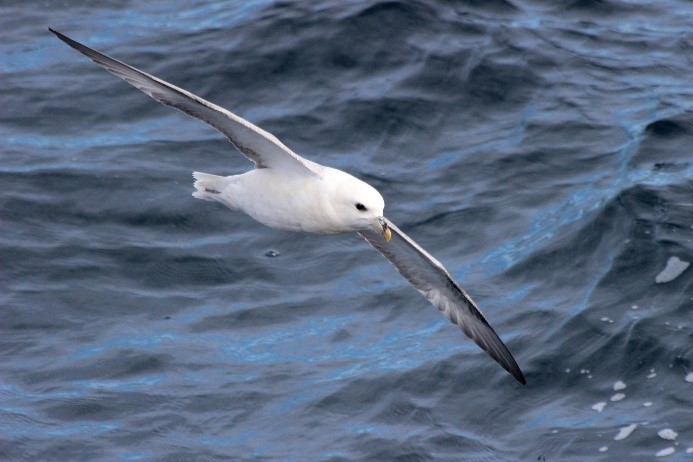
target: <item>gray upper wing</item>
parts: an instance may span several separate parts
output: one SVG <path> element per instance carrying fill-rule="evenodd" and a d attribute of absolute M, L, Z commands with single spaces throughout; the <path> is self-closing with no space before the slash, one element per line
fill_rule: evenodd
<path fill-rule="evenodd" d="M 358 233 L 392 263 L 399 273 L 415 288 L 435 306 L 454 324 L 458 325 L 460 329 L 521 383 L 526 384 L 524 376 L 510 352 L 486 320 L 473 301 L 452 279 L 450 275 L 440 263 L 388 220 L 385 219 L 392 232 L 392 238 L 388 243 L 381 234 L 374 230 L 366 229 Z"/>
<path fill-rule="evenodd" d="M 116 76 L 142 91 L 157 101 L 180 110 L 211 125 L 225 135 L 238 150 L 255 163 L 256 168 L 276 168 L 293 170 L 300 173 L 320 174 L 320 166 L 295 154 L 274 136 L 240 117 L 221 107 L 207 101 L 189 92 L 92 49 L 54 30 L 49 28 L 58 38 Z"/>

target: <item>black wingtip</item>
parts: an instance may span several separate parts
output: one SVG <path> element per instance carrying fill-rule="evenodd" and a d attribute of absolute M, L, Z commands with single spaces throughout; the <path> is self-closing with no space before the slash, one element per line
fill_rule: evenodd
<path fill-rule="evenodd" d="M 48 26 L 48 30 L 55 35 L 62 41 L 66 43 L 71 46 L 73 46 L 74 41 L 68 37 L 61 33 L 55 30 Z"/>
<path fill-rule="evenodd" d="M 526 380 L 523 373 L 505 345 L 503 344 L 507 353 L 507 357 L 496 358 L 491 352 L 487 351 L 496 361 L 522 385 L 526 385 Z"/>
<path fill-rule="evenodd" d="M 487 349 L 483 343 L 475 342 L 490 355 L 504 369 L 514 377 L 517 381 L 523 385 L 526 385 L 526 380 L 519 366 L 507 347 L 497 335 L 490 325 L 488 326 L 498 343 L 497 347 L 501 350 L 491 349 Z"/>
<path fill-rule="evenodd" d="M 520 383 L 523 385 L 526 385 L 526 380 L 521 370 L 518 368 L 516 371 L 512 372 L 513 377 Z"/>
<path fill-rule="evenodd" d="M 49 27 L 48 30 L 58 37 L 62 41 L 74 49 L 88 56 L 89 56 L 89 52 L 94 52 L 91 49 L 74 40 L 63 34 Z"/>
<path fill-rule="evenodd" d="M 507 356 L 498 359 L 494 357 L 503 368 L 508 372 L 522 385 L 526 385 L 526 380 L 524 375 L 519 366 L 505 344 L 501 343 L 505 350 Z"/>

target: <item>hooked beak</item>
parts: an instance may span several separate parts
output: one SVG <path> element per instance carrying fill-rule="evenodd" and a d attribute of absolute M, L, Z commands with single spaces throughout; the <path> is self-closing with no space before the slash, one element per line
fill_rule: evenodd
<path fill-rule="evenodd" d="M 389 226 L 388 225 L 386 220 L 382 217 L 378 218 L 378 224 L 381 229 L 382 235 L 384 236 L 385 240 L 389 242 L 391 240 L 392 234 Z"/>

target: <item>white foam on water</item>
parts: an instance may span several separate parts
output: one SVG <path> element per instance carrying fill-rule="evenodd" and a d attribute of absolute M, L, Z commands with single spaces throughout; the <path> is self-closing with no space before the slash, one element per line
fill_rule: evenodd
<path fill-rule="evenodd" d="M 599 448 L 599 452 L 606 452 L 608 450 L 608 446 L 603 446 Z"/>
<path fill-rule="evenodd" d="M 675 448 L 673 447 L 669 447 L 659 451 L 654 455 L 657 457 L 662 457 L 670 455 L 674 453 L 675 452 Z"/>
<path fill-rule="evenodd" d="M 626 395 L 623 393 L 616 393 L 609 399 L 613 402 L 619 401 L 624 399 Z"/>
<path fill-rule="evenodd" d="M 598 412 L 602 412 L 605 407 L 608 404 L 605 402 L 599 402 L 591 406 L 592 409 Z"/>
<path fill-rule="evenodd" d="M 623 381 L 619 380 L 620 381 L 615 382 L 613 386 L 614 391 L 617 391 L 622 390 L 626 388 L 626 384 Z"/>
<path fill-rule="evenodd" d="M 650 374 L 646 377 L 649 379 L 656 377 L 657 375 L 655 371 L 655 369 L 650 369 Z"/>
<path fill-rule="evenodd" d="M 680 260 L 677 256 L 671 256 L 667 261 L 665 268 L 656 276 L 655 281 L 657 283 L 666 283 L 674 280 L 687 269 L 690 265 L 690 263 L 685 261 Z"/>
<path fill-rule="evenodd" d="M 651 402 L 647 401 L 649 402 L 644 402 L 643 405 L 644 407 L 648 407 L 652 406 L 652 402 Z"/>
<path fill-rule="evenodd" d="M 626 438 L 637 428 L 637 424 L 634 423 L 620 429 L 618 434 L 614 437 L 614 440 L 618 441 Z"/>
<path fill-rule="evenodd" d="M 690 372 L 686 375 L 685 380 L 686 382 L 693 383 L 693 372 Z"/>
<path fill-rule="evenodd" d="M 659 437 L 666 440 L 675 440 L 677 437 L 678 435 L 679 434 L 672 429 L 668 428 L 659 431 L 658 434 Z"/>

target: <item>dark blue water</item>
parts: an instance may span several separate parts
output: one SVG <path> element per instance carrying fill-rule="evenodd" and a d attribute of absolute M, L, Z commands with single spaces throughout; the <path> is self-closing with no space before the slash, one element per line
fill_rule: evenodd
<path fill-rule="evenodd" d="M 693 268 L 682 269 L 693 260 L 693 3 L 684 1 L 577 1 L 331 2 L 167 2 L 68 6 L 60 2 L 4 2 L 0 7 L 0 354 L 0 460 L 402 460 L 499 461 L 690 460 L 693 452 Z M 47 31 L 48 26 L 222 105 L 269 130 L 301 155 L 361 177 L 383 192 L 387 216 L 443 262 L 484 311 L 525 372 L 528 384 L 522 387 L 436 311 L 357 235 L 318 237 L 272 230 L 218 205 L 192 199 L 192 170 L 234 175 L 252 167 L 212 128 L 156 103 L 71 50 Z"/>

